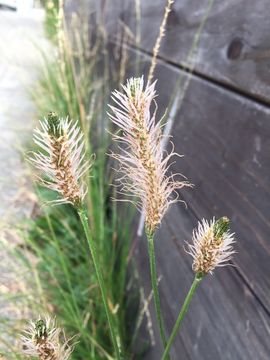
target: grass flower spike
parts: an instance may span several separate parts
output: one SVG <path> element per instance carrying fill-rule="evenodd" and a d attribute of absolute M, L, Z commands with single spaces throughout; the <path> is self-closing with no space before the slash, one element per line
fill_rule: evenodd
<path fill-rule="evenodd" d="M 161 143 L 163 138 L 161 127 L 161 120 L 155 123 L 155 112 L 151 114 L 151 105 L 156 96 L 155 83 L 144 86 L 144 82 L 143 77 L 140 78 L 131 78 L 123 88 L 124 92 L 114 91 L 112 97 L 117 106 L 110 106 L 112 113 L 110 116 L 113 122 L 119 127 L 121 131 L 120 135 L 115 135 L 115 140 L 124 145 L 120 149 L 120 154 L 113 154 L 113 157 L 117 159 L 120 163 L 120 171 L 123 175 L 119 180 L 122 186 L 121 190 L 124 194 L 133 196 L 140 199 L 138 206 L 141 211 L 145 214 L 145 220 L 147 231 L 153 234 L 160 223 L 164 215 L 171 204 L 178 200 L 178 196 L 175 190 L 190 185 L 187 181 L 175 181 L 173 175 L 169 176 L 166 175 L 171 157 L 176 154 L 173 152 L 166 154 Z"/>
<path fill-rule="evenodd" d="M 227 217 L 223 217 L 216 221 L 215 218 L 209 222 L 203 219 L 198 225 L 198 228 L 193 231 L 193 244 L 189 245 L 189 252 L 193 258 L 193 269 L 195 273 L 205 275 L 213 272 L 214 269 L 219 266 L 225 266 L 235 252 L 233 249 L 234 238 L 234 234 L 229 232 L 229 220 Z"/>
<path fill-rule="evenodd" d="M 38 169 L 42 171 L 45 176 L 41 181 L 43 185 L 57 192 L 61 195 L 61 199 L 56 200 L 53 202 L 57 204 L 66 203 L 70 203 L 76 206 L 80 206 L 86 193 L 86 189 L 81 179 L 84 174 L 90 169 L 90 161 L 84 161 L 85 154 L 84 150 L 83 135 L 77 123 L 67 119 L 60 119 L 54 113 L 50 113 L 47 119 L 40 121 L 41 129 L 36 129 L 34 135 L 34 141 L 43 150 L 34 154 L 34 158 L 31 159 Z"/>
<path fill-rule="evenodd" d="M 25 335 L 22 336 L 22 340 L 23 350 L 24 354 L 32 357 L 36 357 L 41 360 L 67 360 L 69 359 L 73 349 L 69 345 L 67 340 L 61 345 L 60 337 L 65 337 L 62 329 L 56 327 L 54 319 L 47 318 L 46 320 L 40 319 L 35 322 L 31 322 L 28 329 L 25 331 Z"/>
<path fill-rule="evenodd" d="M 120 346 L 118 345 L 112 318 L 107 301 L 107 295 L 103 276 L 100 267 L 96 245 L 89 227 L 89 223 L 88 214 L 83 202 L 87 190 L 81 178 L 89 169 L 91 165 L 90 161 L 85 159 L 85 155 L 83 138 L 84 136 L 76 122 L 70 121 L 67 119 L 61 119 L 55 114 L 51 112 L 46 120 L 40 122 L 42 129 L 35 129 L 34 139 L 35 143 L 41 147 L 42 152 L 34 153 L 34 157 L 30 160 L 43 172 L 44 178 L 40 179 L 42 184 L 50 189 L 57 191 L 62 197 L 52 202 L 56 204 L 70 203 L 75 207 L 77 211 L 86 236 L 96 273 L 110 330 L 111 336 L 117 359 L 121 360 Z M 49 358 L 47 359 L 55 360 L 59 358 Z"/>
<path fill-rule="evenodd" d="M 156 95 L 155 86 L 155 82 L 151 84 L 148 82 L 145 86 L 143 77 L 139 78 L 132 78 L 128 80 L 126 85 L 122 86 L 124 91 L 113 91 L 112 98 L 117 106 L 110 106 L 112 113 L 110 116 L 113 122 L 118 126 L 120 131 L 114 138 L 119 143 L 120 153 L 111 155 L 120 162 L 120 171 L 122 175 L 118 180 L 121 185 L 121 193 L 132 196 L 139 199 L 137 206 L 144 215 L 148 247 L 152 286 L 156 311 L 160 334 L 164 348 L 166 347 L 166 340 L 164 324 L 161 312 L 157 281 L 157 276 L 154 243 L 154 235 L 164 216 L 170 205 L 178 200 L 178 195 L 176 189 L 191 185 L 186 181 L 175 181 L 175 175 L 167 175 L 170 164 L 171 156 L 178 155 L 173 152 L 166 153 L 163 147 L 162 119 L 156 122 L 156 110 L 151 113 L 151 105 L 153 105 Z"/>
<path fill-rule="evenodd" d="M 233 250 L 234 238 L 234 234 L 230 233 L 229 228 L 229 220 L 227 217 L 223 217 L 217 220 L 214 218 L 209 222 L 203 219 L 198 225 L 198 228 L 193 231 L 193 244 L 190 244 L 188 253 L 192 255 L 193 259 L 193 269 L 195 273 L 195 277 L 181 309 L 165 348 L 162 358 L 162 360 L 168 359 L 170 349 L 177 334 L 196 290 L 200 283 L 207 274 L 212 273 L 215 268 L 219 266 L 223 266 L 227 265 L 232 256 L 236 252 Z"/>

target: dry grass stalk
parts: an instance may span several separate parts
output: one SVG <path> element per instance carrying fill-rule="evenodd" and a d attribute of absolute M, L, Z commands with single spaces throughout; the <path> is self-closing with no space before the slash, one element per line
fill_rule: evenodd
<path fill-rule="evenodd" d="M 136 46 L 140 46 L 139 45 L 141 41 L 141 0 L 135 0 L 135 5 L 136 23 Z"/>
<path fill-rule="evenodd" d="M 116 38 L 117 42 L 115 47 L 114 48 L 113 52 L 115 57 L 119 63 L 119 71 L 114 71 L 112 76 L 113 76 L 115 82 L 117 82 L 121 87 L 121 85 L 124 81 L 129 58 L 128 49 L 128 48 L 127 44 L 132 43 L 130 44 L 135 43 L 135 39 L 133 34 L 131 30 L 123 21 L 119 20 L 118 25 Z"/>
<path fill-rule="evenodd" d="M 159 30 L 159 34 L 156 40 L 156 42 L 153 49 L 153 54 L 150 68 L 148 78 L 148 82 L 151 83 L 153 78 L 154 72 L 157 62 L 157 57 L 160 47 L 162 38 L 165 36 L 167 20 L 173 4 L 175 0 L 167 0 L 167 6 L 166 4 L 164 15 Z"/>
<path fill-rule="evenodd" d="M 125 194 L 133 196 L 140 199 L 138 206 L 142 213 L 144 213 L 146 218 L 146 227 L 149 232 L 153 234 L 160 223 L 165 213 L 171 204 L 178 201 L 178 195 L 176 189 L 191 185 L 186 181 L 177 181 L 174 179 L 175 175 L 167 176 L 167 172 L 170 165 L 169 162 L 172 156 L 177 155 L 173 151 L 168 154 L 163 150 L 162 141 L 163 137 L 161 127 L 161 120 L 155 123 L 155 111 L 151 116 L 150 108 L 156 95 L 155 84 L 147 84 L 145 88 L 143 77 L 139 78 L 131 78 L 123 88 L 125 93 L 117 91 L 113 92 L 112 98 L 118 106 L 110 106 L 113 113 L 110 116 L 113 122 L 120 128 L 121 134 L 114 137 L 120 144 L 125 144 L 120 149 L 120 154 L 111 155 L 120 162 L 120 172 L 124 175 L 119 179 L 121 186 L 121 192 Z"/>
<path fill-rule="evenodd" d="M 136 45 L 137 49 L 140 45 L 141 41 L 141 0 L 135 0 L 135 5 L 136 23 Z M 139 74 L 140 63 L 139 58 L 139 54 L 140 53 L 136 52 L 136 76 L 140 75 Z"/>

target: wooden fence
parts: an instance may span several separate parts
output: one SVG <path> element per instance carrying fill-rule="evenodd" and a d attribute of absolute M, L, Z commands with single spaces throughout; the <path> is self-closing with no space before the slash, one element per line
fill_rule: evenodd
<path fill-rule="evenodd" d="M 184 249 L 184 242 L 191 239 L 192 230 L 200 219 L 226 215 L 232 220 L 232 230 L 236 233 L 237 245 L 232 267 L 217 270 L 203 282 L 196 295 L 172 350 L 172 358 L 178 360 L 265 360 L 270 358 L 270 171 L 270 42 L 269 1 L 239 0 L 215 0 L 210 11 L 208 0 L 175 0 L 159 55 L 159 60 L 155 75 L 157 79 L 159 114 L 163 113 L 173 98 L 177 97 L 174 107 L 176 114 L 171 130 L 177 151 L 185 156 L 176 160 L 172 170 L 183 173 L 196 187 L 180 192 L 187 205 L 187 209 L 180 203 L 172 207 L 158 232 L 156 244 L 158 271 L 161 276 L 160 287 L 161 300 L 167 330 L 171 329 L 192 280 L 191 259 Z M 100 1 L 88 0 L 84 6 L 93 7 L 97 20 L 104 23 L 108 34 L 113 42 L 118 42 L 119 27 L 126 27 L 130 33 L 127 50 L 130 64 L 140 60 L 141 72 L 147 76 L 153 47 L 162 18 L 166 0 L 116 0 Z M 145 238 L 134 236 L 137 247 L 136 253 L 143 286 L 146 294 L 150 292 L 149 271 Z M 161 348 L 155 322 L 152 316 L 156 345 L 148 353 L 145 359 L 160 360 Z M 192 44 L 207 11 L 209 12 L 196 47 L 196 56 L 190 56 Z M 153 314 L 153 304 L 149 307 Z M 111 59 L 115 58 L 112 50 Z"/>

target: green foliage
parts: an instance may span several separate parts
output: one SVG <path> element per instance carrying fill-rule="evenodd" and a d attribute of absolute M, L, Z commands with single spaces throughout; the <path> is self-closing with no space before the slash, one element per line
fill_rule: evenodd
<path fill-rule="evenodd" d="M 101 299 L 100 292 L 86 241 L 76 211 L 70 206 L 66 205 L 45 209 L 43 215 L 38 217 L 32 222 L 27 242 L 28 247 L 35 255 L 38 260 L 37 269 L 42 290 L 49 311 L 57 316 L 57 319 L 69 335 L 78 335 L 78 341 L 71 359 L 111 359 L 113 354 L 106 317 Z M 130 346 L 132 341 L 132 335 L 131 328 L 135 326 L 134 320 L 138 310 L 138 299 L 135 292 L 133 300 L 126 298 L 126 288 L 128 269 L 129 234 L 128 229 L 129 225 L 128 220 L 124 225 L 118 221 L 109 203 L 104 208 L 103 201 L 97 201 L 95 205 L 94 216 L 94 225 L 96 229 L 94 237 L 98 245 L 99 259 L 105 280 L 108 296 L 108 300 L 113 315 L 115 330 L 120 338 L 126 354 L 131 352 Z M 99 181 L 96 174 L 93 178 L 92 194 L 98 200 L 99 196 L 94 192 Z M 47 200 L 52 195 L 42 188 L 40 191 L 42 198 Z M 103 221 L 100 221 L 99 214 L 103 214 Z"/>
<path fill-rule="evenodd" d="M 48 112 L 52 111 L 58 114 L 59 116 L 64 117 L 68 116 L 73 119 L 80 119 L 80 104 L 77 93 L 74 75 L 71 63 L 65 58 L 54 59 L 45 53 L 41 51 L 43 63 L 41 70 L 40 80 L 35 89 L 31 89 L 32 97 L 37 106 L 38 113 L 42 116 L 47 116 Z M 89 91 L 91 88 L 89 84 Z"/>
<path fill-rule="evenodd" d="M 121 211 L 125 212 L 125 222 L 120 221 L 120 209 L 110 198 L 115 197 L 114 190 L 110 185 L 113 180 L 113 174 L 106 154 L 111 144 L 109 133 L 104 132 L 106 117 L 107 98 L 109 90 L 108 82 L 99 75 L 95 78 L 94 74 L 103 74 L 96 70 L 98 47 L 95 43 L 95 51 L 85 50 L 85 46 L 81 41 L 81 37 L 77 35 L 74 47 L 78 50 L 74 55 L 67 38 L 59 40 L 56 55 L 52 52 L 41 52 L 43 61 L 39 83 L 30 91 L 41 118 L 52 111 L 63 117 L 67 116 L 79 121 L 85 136 L 87 156 L 94 152 L 95 158 L 94 164 L 86 179 L 89 189 L 86 200 L 91 230 L 98 249 L 99 259 L 106 285 L 109 306 L 112 313 L 115 331 L 124 351 L 125 359 L 133 358 L 132 349 L 139 324 L 137 323 L 140 299 L 137 285 L 133 275 L 133 264 L 129 261 L 130 243 L 130 222 L 131 218 L 130 207 L 121 206 Z M 113 359 L 113 351 L 105 312 L 87 243 L 76 211 L 69 204 L 51 207 L 42 207 L 37 216 L 28 223 L 24 247 L 16 250 L 16 254 L 29 274 L 36 274 L 31 279 L 33 292 L 25 293 L 34 315 L 47 314 L 56 318 L 59 325 L 64 328 L 67 336 L 75 336 L 75 348 L 71 360 L 100 359 Z M 46 2 L 46 24 L 56 34 L 56 13 L 48 11 L 48 2 Z M 40 204 L 54 198 L 55 193 L 39 187 Z M 20 358 L 18 351 L 12 350 L 14 359 Z M 59 4 L 57 0 L 54 4 L 56 10 Z M 72 32 L 76 35 L 76 29 Z"/>
<path fill-rule="evenodd" d="M 43 3 L 45 10 L 45 30 L 47 37 L 53 41 L 55 41 L 57 36 L 58 22 L 59 4 L 59 0 L 44 0 Z"/>
<path fill-rule="evenodd" d="M 107 106 L 105 98 L 100 96 L 100 88 L 95 84 L 98 80 L 93 77 L 96 61 L 95 55 L 87 64 L 82 54 L 76 58 L 71 55 L 69 45 L 64 41 L 56 59 L 52 59 L 43 53 L 43 66 L 41 79 L 38 87 L 31 93 L 41 114 L 45 115 L 50 111 L 75 119 L 79 119 L 84 132 L 88 157 L 93 149 L 96 155 L 94 164 L 87 179 L 89 191 L 86 200 L 92 233 L 98 249 L 99 259 L 106 285 L 109 306 L 113 316 L 115 331 L 120 340 L 127 360 L 132 351 L 131 347 L 133 334 L 139 309 L 139 299 L 138 292 L 134 290 L 133 278 L 128 277 L 128 271 L 132 266 L 128 261 L 130 241 L 128 207 L 125 211 L 125 223 L 119 221 L 117 204 L 111 201 L 112 194 L 110 184 L 113 175 L 109 169 L 106 153 L 111 141 L 107 133 L 97 134 L 98 124 L 104 127 L 103 111 L 91 111 L 91 104 L 95 98 L 95 109 L 101 109 Z M 52 312 L 69 335 L 78 335 L 78 341 L 71 359 L 112 359 L 113 351 L 101 296 L 91 258 L 84 234 L 76 212 L 71 206 L 57 206 L 46 210 L 45 214 L 35 219 L 32 224 L 29 236 L 29 246 L 39 260 L 37 270 L 45 301 L 53 307 Z M 40 194 L 46 202 L 52 194 L 43 189 Z M 127 293 L 126 289 L 127 281 L 132 290 Z M 75 73 L 75 63 L 79 66 Z"/>

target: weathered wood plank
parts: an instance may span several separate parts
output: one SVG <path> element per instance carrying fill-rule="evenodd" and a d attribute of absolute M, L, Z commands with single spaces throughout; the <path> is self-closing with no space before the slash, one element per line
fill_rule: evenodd
<path fill-rule="evenodd" d="M 195 185 L 194 189 L 180 192 L 188 205 L 188 210 L 176 205 L 167 216 L 156 239 L 159 272 L 163 277 L 160 287 L 162 306 L 165 314 L 167 329 L 171 328 L 180 306 L 192 280 L 191 260 L 183 249 L 183 241 L 190 239 L 192 229 L 199 218 L 227 215 L 232 219 L 232 228 L 237 234 L 237 254 L 233 261 L 237 267 L 218 270 L 214 276 L 205 280 L 191 306 L 191 310 L 175 343 L 173 355 L 174 359 L 210 360 L 217 359 L 233 360 L 268 359 L 270 351 L 269 339 L 270 325 L 269 315 L 270 311 L 270 263 L 269 222 L 270 198 L 268 187 L 270 176 L 269 170 L 270 156 L 270 112 L 268 108 L 199 78 L 193 77 L 182 107 L 178 113 L 172 131 L 177 151 L 186 155 L 181 159 L 177 159 L 173 169 L 186 175 Z M 228 47 L 235 38 L 239 19 L 243 18 L 243 28 L 249 29 L 254 20 L 245 14 L 252 6 L 251 1 L 235 0 L 230 3 L 217 1 L 202 37 L 196 71 L 265 99 L 268 95 L 265 63 L 243 58 L 245 47 L 236 44 L 229 50 L 230 60 L 227 56 Z M 193 1 L 176 2 L 165 43 L 162 50 L 162 55 L 175 62 L 183 61 L 202 15 L 207 1 L 203 0 L 198 4 Z M 173 95 L 172 91 L 180 76 L 185 74 L 175 67 L 159 64 L 157 69 L 159 116 L 163 113 Z M 134 8 L 128 0 L 107 2 L 109 35 L 115 35 L 117 13 L 134 31 Z M 162 7 L 157 3 L 142 2 L 149 15 L 143 14 L 142 41 L 146 50 L 151 50 L 156 34 L 151 30 L 161 17 Z M 145 240 L 141 240 L 137 252 L 138 263 L 146 293 L 150 290 L 149 274 Z M 160 355 L 160 344 L 149 352 L 148 359 L 158 359 Z M 150 59 L 142 58 L 142 73 L 147 74 Z M 259 36 L 253 39 L 260 46 L 265 43 L 265 37 Z M 257 7 L 259 15 L 264 1 Z M 236 14 L 229 18 L 228 13 Z M 263 18 L 261 24 L 266 27 Z"/>
<path fill-rule="evenodd" d="M 270 160 L 270 132 L 269 111 L 258 105 L 240 97 L 236 97 L 224 90 L 200 80 L 196 80 L 191 83 L 185 102 L 179 115 L 180 121 L 176 122 L 172 133 L 175 137 L 176 150 L 186 155 L 183 160 L 176 160 L 175 169 L 180 170 L 196 185 L 194 191 L 184 191 L 185 200 L 199 218 L 206 217 L 228 215 L 232 220 L 233 228 L 237 233 L 238 240 L 237 245 L 238 254 L 235 261 L 240 271 L 263 302 L 270 309 L 270 280 L 268 275 L 270 271 L 269 255 L 270 251 L 269 237 L 270 223 L 267 215 L 270 209 L 270 194 L 267 188 L 270 178 L 269 168 Z"/>
<path fill-rule="evenodd" d="M 177 159 L 173 169 L 187 176 L 195 185 L 195 189 L 183 191 L 182 195 L 188 204 L 188 210 L 176 206 L 168 215 L 160 230 L 156 243 L 160 273 L 163 277 L 161 288 L 161 299 L 168 329 L 172 326 L 180 305 L 192 279 L 191 261 L 182 249 L 183 240 L 189 240 L 197 218 L 227 215 L 232 219 L 232 228 L 237 234 L 237 254 L 234 260 L 237 268 L 221 270 L 212 278 L 207 279 L 190 314 L 197 313 L 193 318 L 189 314 L 182 334 L 175 343 L 174 358 L 197 359 L 267 359 L 270 349 L 267 339 L 269 335 L 270 287 L 268 276 L 270 269 L 267 213 L 270 207 L 270 196 L 267 187 L 270 175 L 267 169 L 270 158 L 269 121 L 269 109 L 200 79 L 193 78 L 181 109 L 176 117 L 172 132 L 177 151 L 186 155 L 181 159 Z M 162 114 L 172 95 L 171 89 L 182 73 L 178 69 L 159 63 L 157 71 L 159 78 L 157 86 L 159 114 Z M 149 273 L 145 242 L 141 240 L 137 256 L 143 284 L 148 294 L 150 290 Z M 149 352 L 147 359 L 159 359 L 161 349 L 159 344 Z M 146 74 L 149 67 L 149 60 L 144 56 L 142 73 Z"/>
<path fill-rule="evenodd" d="M 199 304 L 193 305 L 196 315 L 193 321 L 189 314 L 182 336 L 177 341 L 175 347 L 175 359 L 179 359 L 179 351 L 183 351 L 182 359 L 250 359 L 254 358 L 267 359 L 270 350 L 267 339 L 269 335 L 270 287 L 269 278 L 270 268 L 269 255 L 270 249 L 268 237 L 269 231 L 269 222 L 267 217 L 270 207 L 270 196 L 267 186 L 270 176 L 268 169 L 270 161 L 270 113 L 269 109 L 202 80 L 192 79 L 183 106 L 177 116 L 172 131 L 177 152 L 185 154 L 185 158 L 177 159 L 173 170 L 183 173 L 195 185 L 195 189 L 182 191 L 182 195 L 188 205 L 188 211 L 176 207 L 168 214 L 166 222 L 162 226 L 156 242 L 160 272 L 163 276 L 161 288 L 162 302 L 168 328 L 172 325 L 184 295 L 191 280 L 191 264 L 182 248 L 183 240 L 189 240 L 197 218 L 227 215 L 232 219 L 232 228 L 237 234 L 237 254 L 234 259 L 237 268 L 218 271 L 214 278 L 208 277 L 197 301 L 202 302 L 203 313 Z M 170 89 L 177 80 L 180 71 L 167 65 L 159 64 L 157 71 L 159 75 L 158 90 L 159 96 L 158 100 L 160 115 L 171 97 Z M 145 245 L 142 241 L 139 252 L 140 268 L 143 274 L 144 284 L 149 292 L 148 268 Z M 153 349 L 148 359 L 156 359 L 160 351 Z M 145 61 L 145 70 L 150 65 Z M 171 236 L 176 242 L 168 240 Z M 193 340 L 197 338 L 195 346 Z"/>
<path fill-rule="evenodd" d="M 197 218 L 227 215 L 232 219 L 232 229 L 238 233 L 237 249 L 239 253 L 236 259 L 237 267 L 270 312 L 270 279 L 268 275 L 270 271 L 270 264 L 269 260 L 270 246 L 269 242 L 270 222 L 267 215 L 270 209 L 270 193 L 267 187 L 270 181 L 269 165 L 270 161 L 270 110 L 240 96 L 236 96 L 228 91 L 199 79 L 192 79 L 182 107 L 177 115 L 172 130 L 176 151 L 186 156 L 182 158 L 176 158 L 176 163 L 173 168 L 177 172 L 183 173 L 196 187 L 192 190 L 188 189 L 182 193 L 191 211 L 195 213 Z M 159 80 L 157 84 L 159 112 L 161 116 L 172 95 L 170 90 L 177 81 L 181 71 L 167 65 L 159 65 L 157 71 L 159 75 Z M 146 71 L 150 63 L 144 62 Z M 252 263 L 252 271 L 249 270 Z"/>
<path fill-rule="evenodd" d="M 256 358 L 261 360 L 268 359 L 270 349 L 268 340 L 270 321 L 268 314 L 259 305 L 247 286 L 242 281 L 234 268 L 217 269 L 214 275 L 205 279 L 201 285 L 192 303 L 180 333 L 175 342 L 172 354 L 172 359 L 210 360 L 214 359 L 247 360 Z M 180 307 L 192 281 L 191 258 L 183 249 L 184 240 L 189 241 L 191 236 L 191 232 L 196 223 L 196 218 L 191 216 L 189 211 L 178 205 L 173 207 L 166 217 L 156 239 L 156 250 L 159 273 L 162 277 L 160 288 L 161 300 L 167 329 L 171 329 Z M 142 239 L 137 255 L 139 262 L 144 283 L 149 292 L 150 283 L 145 260 L 146 256 L 146 241 Z M 161 349 L 153 349 L 148 358 L 150 360 L 159 358 Z"/>
<path fill-rule="evenodd" d="M 268 102 L 270 95 L 270 78 L 269 74 L 270 42 L 269 37 L 270 25 L 267 14 L 270 9 L 270 3 L 266 0 L 262 0 L 256 3 L 252 0 L 233 0 L 229 1 L 215 0 L 202 33 L 197 51 L 196 64 L 195 68 L 197 72 L 223 83 L 227 84 Z M 186 0 L 184 1 L 176 0 L 169 18 L 165 40 L 162 43 L 160 54 L 163 58 L 178 64 L 185 64 L 195 34 L 204 16 L 208 4 L 208 0 L 195 1 Z M 163 13 L 166 0 L 156 0 L 155 2 L 147 1 L 141 1 L 141 20 L 139 26 L 141 37 L 140 47 L 146 51 L 151 52 L 157 36 Z M 105 22 L 109 35 L 113 37 L 117 36 L 117 19 L 121 19 L 136 35 L 136 19 L 135 0 L 116 0 L 108 2 L 105 11 Z"/>

